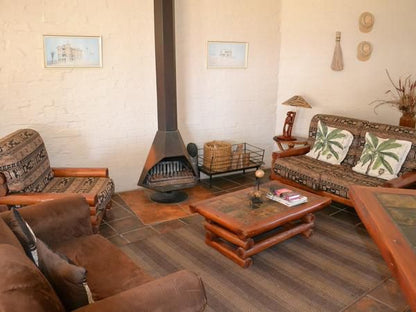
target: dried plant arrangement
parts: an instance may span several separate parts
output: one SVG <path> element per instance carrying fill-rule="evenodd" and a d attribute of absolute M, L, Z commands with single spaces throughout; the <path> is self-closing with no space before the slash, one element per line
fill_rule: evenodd
<path fill-rule="evenodd" d="M 416 80 L 412 79 L 411 74 L 404 79 L 399 77 L 398 84 L 394 83 L 387 69 L 386 73 L 393 87 L 392 89 L 386 91 L 385 94 L 391 95 L 391 99 L 383 100 L 375 100 L 369 104 L 375 104 L 374 111 L 380 106 L 383 105 L 388 104 L 396 108 L 401 111 L 403 115 L 409 115 L 414 117 L 416 113 Z"/>

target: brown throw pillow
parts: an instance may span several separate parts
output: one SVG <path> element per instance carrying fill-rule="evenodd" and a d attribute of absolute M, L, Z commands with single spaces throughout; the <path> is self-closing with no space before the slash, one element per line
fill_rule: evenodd
<path fill-rule="evenodd" d="M 67 310 L 74 310 L 82 306 L 92 303 L 92 296 L 86 281 L 86 269 L 82 267 L 69 263 L 68 259 L 64 256 L 54 252 L 44 243 L 38 238 L 36 244 L 39 257 L 39 267 L 40 269 L 51 284 Z"/>
<path fill-rule="evenodd" d="M 67 310 L 73 310 L 93 302 L 92 296 L 86 280 L 86 269 L 71 263 L 68 258 L 51 250 L 46 244 L 36 237 L 29 225 L 26 223 L 17 210 L 13 208 L 7 221 L 10 227 L 17 237 L 25 250 L 28 256 L 38 267 L 51 284 L 60 299 Z"/>

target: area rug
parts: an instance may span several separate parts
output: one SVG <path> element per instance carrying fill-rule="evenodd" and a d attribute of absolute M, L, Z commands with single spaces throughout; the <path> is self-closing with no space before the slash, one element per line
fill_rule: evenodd
<path fill-rule="evenodd" d="M 318 213 L 314 234 L 308 239 L 298 236 L 274 246 L 253 257 L 253 265 L 247 269 L 243 269 L 208 246 L 204 243 L 205 231 L 199 221 L 162 235 L 153 236 L 141 241 L 127 245 L 123 249 L 153 276 L 157 278 L 182 269 L 188 269 L 200 275 L 206 288 L 208 303 L 207 311 L 333 311 L 340 311 L 350 305 L 390 276 L 388 269 L 371 239 L 364 229 L 352 225 L 322 213 Z"/>

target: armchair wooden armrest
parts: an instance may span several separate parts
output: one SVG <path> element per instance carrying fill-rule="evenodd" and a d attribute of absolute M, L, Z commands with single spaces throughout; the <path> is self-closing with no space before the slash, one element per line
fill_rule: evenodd
<path fill-rule="evenodd" d="M 308 145 L 304 146 L 298 147 L 288 149 L 288 150 L 276 152 L 272 152 L 274 153 L 272 155 L 273 159 L 287 157 L 294 156 L 303 155 L 309 152 L 310 150 L 310 146 Z"/>
<path fill-rule="evenodd" d="M 397 178 L 387 181 L 382 185 L 383 187 L 400 188 L 405 188 L 415 183 L 416 183 L 416 172 L 407 172 Z"/>
<path fill-rule="evenodd" d="M 109 177 L 109 175 L 108 168 L 52 168 L 55 177 Z"/>
<path fill-rule="evenodd" d="M 59 199 L 61 198 L 65 198 L 69 196 L 73 196 L 73 194 L 63 193 L 15 193 L 4 196 L 0 197 L 0 205 L 29 205 L 51 200 Z M 92 194 L 80 193 L 79 195 L 85 198 L 89 205 L 92 206 L 96 204 L 97 198 L 96 194 Z"/>

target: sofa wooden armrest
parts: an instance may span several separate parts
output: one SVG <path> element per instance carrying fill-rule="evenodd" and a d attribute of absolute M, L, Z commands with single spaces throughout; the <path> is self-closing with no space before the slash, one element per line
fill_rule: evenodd
<path fill-rule="evenodd" d="M 397 178 L 387 181 L 383 184 L 384 187 L 399 188 L 405 188 L 410 186 L 415 183 L 416 183 L 416 172 L 408 172 L 403 174 Z"/>
<path fill-rule="evenodd" d="M 180 311 L 203 311 L 207 304 L 204 288 L 201 279 L 193 273 L 188 271 L 183 270 L 144 284 L 96 302 L 82 307 L 73 312 L 86 312 L 90 311 L 111 312 L 115 311 L 122 312 L 151 311 L 169 312 Z"/>
<path fill-rule="evenodd" d="M 68 168 L 60 167 L 62 168 L 54 167 L 56 168 L 52 168 L 52 170 L 54 174 L 54 176 L 59 177 L 109 177 L 109 173 L 108 168 Z"/>
<path fill-rule="evenodd" d="M 65 193 L 16 193 L 12 194 L 5 195 L 0 197 L 0 205 L 22 205 L 24 206 L 57 199 L 65 198 L 69 196 L 73 196 L 73 194 Z M 94 206 L 97 201 L 97 196 L 98 195 L 94 194 L 78 193 L 85 198 L 87 202 L 90 206 Z"/>
<path fill-rule="evenodd" d="M 288 149 L 284 151 L 275 152 L 274 151 L 272 155 L 273 159 L 287 157 L 294 156 L 303 155 L 309 152 L 311 147 L 308 145 L 304 146 L 298 147 Z"/>

